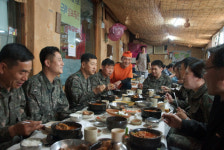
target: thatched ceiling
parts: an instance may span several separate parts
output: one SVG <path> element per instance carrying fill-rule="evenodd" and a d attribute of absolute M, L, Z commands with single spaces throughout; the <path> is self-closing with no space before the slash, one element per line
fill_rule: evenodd
<path fill-rule="evenodd" d="M 127 26 L 130 32 L 132 32 L 134 35 L 139 34 L 139 39 L 149 44 L 154 45 L 162 45 L 170 43 L 181 45 L 197 47 L 205 47 L 210 41 L 212 36 L 224 26 L 224 0 L 102 0 L 109 8 L 121 23 Z M 183 18 L 185 22 L 187 18 L 189 19 L 190 27 L 184 27 L 184 25 L 179 26 L 175 27 L 170 23 L 171 19 L 176 18 L 176 17 Z M 167 38 L 168 35 L 172 35 L 176 38 L 172 41 Z"/>

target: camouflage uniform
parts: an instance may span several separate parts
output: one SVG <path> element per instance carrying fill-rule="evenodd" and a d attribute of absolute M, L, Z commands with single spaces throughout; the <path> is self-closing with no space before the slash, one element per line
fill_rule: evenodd
<path fill-rule="evenodd" d="M 205 84 L 199 88 L 198 91 L 191 95 L 188 101 L 188 102 L 190 106 L 190 110 L 187 112 L 190 118 L 200 122 L 208 123 L 208 120 L 212 105 L 214 97 L 209 95 L 207 92 L 207 87 Z"/>
<path fill-rule="evenodd" d="M 160 90 L 162 85 L 163 86 L 171 87 L 172 82 L 170 78 L 170 77 L 167 76 L 163 74 L 160 75 L 162 76 L 158 79 L 157 79 L 153 76 L 151 75 L 153 74 L 149 74 L 149 75 L 145 80 L 143 83 L 143 94 L 146 94 L 149 88 L 150 89 Z"/>
<path fill-rule="evenodd" d="M 205 86 L 205 84 L 201 86 L 197 92 L 192 93 L 189 97 L 188 101 L 190 108 L 187 112 L 187 113 L 190 118 L 200 122 L 207 123 L 208 123 L 208 120 L 214 97 L 209 95 L 208 96 L 206 84 Z M 179 131 L 179 130 L 172 128 L 171 129 L 167 137 L 167 142 L 169 146 L 173 147 L 177 147 L 183 149 L 200 149 L 201 146 L 200 141 L 192 137 L 187 136 Z"/>
<path fill-rule="evenodd" d="M 176 91 L 174 91 L 175 93 L 177 98 L 178 106 L 186 111 L 189 110 L 189 106 L 190 108 L 188 101 L 192 94 L 194 94 L 194 91 L 189 89 L 187 89 L 183 86 L 182 85 L 179 91 L 174 90 Z M 174 101 L 171 103 L 175 109 L 177 106 L 176 101 Z M 173 94 L 172 92 L 171 94 Z"/>
<path fill-rule="evenodd" d="M 5 89 L 0 87 L 0 149 L 5 149 L 10 146 L 16 143 L 17 142 L 19 142 L 20 138 L 17 136 L 13 137 L 13 140 L 9 133 L 8 128 L 8 127 L 17 123 L 18 122 L 26 119 L 26 115 L 25 115 L 24 111 L 26 104 L 26 102 L 24 94 L 22 88 L 17 89 L 13 89 L 9 92 Z"/>
<path fill-rule="evenodd" d="M 80 69 L 79 71 L 75 73 L 70 76 L 69 77 L 66 81 L 65 86 L 65 92 L 70 105 L 70 109 L 76 108 L 74 109 L 79 110 L 80 110 L 87 106 L 89 101 L 95 100 L 95 94 L 92 90 L 92 88 L 91 83 L 89 78 L 85 79 L 83 74 L 82 73 Z"/>
<path fill-rule="evenodd" d="M 91 76 L 90 75 L 90 80 L 92 88 L 94 88 L 98 86 L 99 85 L 103 85 L 107 86 L 110 82 L 110 78 L 108 77 L 105 78 L 102 73 L 102 70 L 99 71 L 99 72 Z M 103 95 L 108 95 L 108 91 L 105 90 L 105 91 L 100 94 L 99 93 L 96 97 L 96 99 L 100 99 L 100 96 Z"/>
<path fill-rule="evenodd" d="M 27 113 L 31 118 L 33 120 L 37 121 L 41 121 L 44 123 L 54 120 L 60 120 L 65 118 L 69 107 L 68 101 L 62 88 L 61 82 L 59 78 L 57 76 L 53 81 L 53 83 L 50 83 L 50 82 L 43 72 L 40 72 L 40 73 L 36 75 L 31 77 L 23 86 L 24 90 L 27 100 L 28 106 Z"/>

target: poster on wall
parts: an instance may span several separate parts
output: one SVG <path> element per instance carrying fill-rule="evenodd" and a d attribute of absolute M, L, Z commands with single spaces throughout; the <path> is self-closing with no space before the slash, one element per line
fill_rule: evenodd
<path fill-rule="evenodd" d="M 69 44 L 68 49 L 68 56 L 71 56 L 76 57 L 76 45 L 72 44 Z"/>
<path fill-rule="evenodd" d="M 172 51 L 169 56 L 170 57 L 172 58 L 172 62 L 177 62 L 182 60 L 187 57 L 191 57 L 191 51 L 189 50 L 187 51 Z"/>
<path fill-rule="evenodd" d="M 62 22 L 75 27 L 76 28 L 80 29 L 80 21 L 81 15 L 80 17 L 81 4 L 81 0 L 61 0 L 61 20 Z"/>

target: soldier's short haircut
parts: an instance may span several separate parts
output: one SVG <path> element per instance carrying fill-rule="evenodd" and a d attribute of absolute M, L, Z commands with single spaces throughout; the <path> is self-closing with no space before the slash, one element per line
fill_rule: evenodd
<path fill-rule="evenodd" d="M 160 60 L 154 60 L 151 64 L 152 66 L 156 66 L 160 67 L 160 68 L 164 66 L 163 62 Z"/>
<path fill-rule="evenodd" d="M 90 53 L 86 53 L 82 55 L 81 58 L 81 63 L 84 62 L 89 62 L 90 59 L 96 59 L 98 58 L 94 55 Z"/>
<path fill-rule="evenodd" d="M 12 44 L 8 44 L 3 47 L 0 53 L 0 62 L 5 62 L 10 68 L 17 65 L 19 60 L 21 62 L 32 61 L 34 58 L 33 54 L 24 46 L 24 45 L 16 43 L 10 43 Z"/>
<path fill-rule="evenodd" d="M 44 65 L 45 67 L 45 63 L 44 62 L 47 58 L 55 56 L 55 52 L 60 52 L 58 48 L 53 46 L 48 46 L 44 48 L 43 48 L 40 53 L 39 55 L 40 61 L 43 67 Z"/>
<path fill-rule="evenodd" d="M 197 58 L 193 57 L 188 57 L 186 58 L 181 61 L 184 65 L 185 70 L 186 69 L 190 63 L 197 60 Z"/>
<path fill-rule="evenodd" d="M 212 64 L 216 67 L 219 68 L 224 67 L 224 44 L 221 45 L 210 49 L 208 50 L 210 51 L 212 56 L 213 56 L 212 60 Z"/>
<path fill-rule="evenodd" d="M 176 62 L 173 67 L 174 70 L 175 68 L 179 71 L 181 67 L 181 61 L 177 62 Z"/>
<path fill-rule="evenodd" d="M 104 59 L 102 62 L 102 66 L 106 66 L 106 65 L 110 66 L 114 66 L 115 65 L 114 61 L 108 58 Z"/>
<path fill-rule="evenodd" d="M 193 72 L 194 76 L 199 78 L 203 78 L 205 71 L 205 62 L 204 61 L 199 59 L 194 59 L 196 60 L 191 61 L 188 66 L 191 70 Z"/>

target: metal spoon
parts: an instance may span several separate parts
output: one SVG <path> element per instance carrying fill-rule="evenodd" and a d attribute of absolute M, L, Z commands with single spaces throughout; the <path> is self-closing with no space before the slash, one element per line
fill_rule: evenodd
<path fill-rule="evenodd" d="M 178 107 L 179 107 L 175 93 L 176 92 L 173 92 L 174 96 L 177 106 Z"/>

